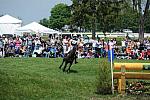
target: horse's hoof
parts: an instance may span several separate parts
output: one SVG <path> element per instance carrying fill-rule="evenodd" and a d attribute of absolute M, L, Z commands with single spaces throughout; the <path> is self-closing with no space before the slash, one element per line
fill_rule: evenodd
<path fill-rule="evenodd" d="M 76 65 L 78 62 L 75 62 Z"/>
<path fill-rule="evenodd" d="M 64 68 L 63 71 L 64 72 L 65 72 Z"/>
<path fill-rule="evenodd" d="M 70 73 L 69 69 L 67 72 L 68 73 Z"/>
<path fill-rule="evenodd" d="M 66 73 L 69 74 L 69 72 Z"/>

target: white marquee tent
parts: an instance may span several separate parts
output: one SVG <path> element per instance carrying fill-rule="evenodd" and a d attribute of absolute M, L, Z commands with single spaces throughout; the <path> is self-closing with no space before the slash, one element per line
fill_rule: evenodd
<path fill-rule="evenodd" d="M 0 35 L 5 34 L 14 34 L 15 30 L 19 27 L 21 27 L 22 21 L 13 17 L 9 15 L 5 15 L 1 17 L 0 18 Z"/>
<path fill-rule="evenodd" d="M 50 29 L 36 22 L 32 22 L 32 23 L 26 25 L 22 27 L 17 28 L 16 31 L 17 32 L 21 32 L 21 33 L 25 32 L 30 33 L 34 32 L 34 33 L 42 35 L 45 34 L 60 34 L 59 31 L 56 31 L 52 29 Z"/>

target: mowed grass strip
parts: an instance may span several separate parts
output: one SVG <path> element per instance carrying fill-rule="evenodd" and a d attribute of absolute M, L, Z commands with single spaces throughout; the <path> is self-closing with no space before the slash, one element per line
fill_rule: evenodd
<path fill-rule="evenodd" d="M 71 73 L 68 74 L 63 72 L 58 68 L 61 63 L 62 59 L 55 59 L 35 58 L 2 58 L 0 61 L 0 99 L 29 99 L 54 99 L 83 99 L 87 99 L 91 97 L 89 96 L 92 96 L 96 89 L 96 76 L 98 72 L 98 60 L 82 59 L 80 60 L 78 64 L 74 64 L 71 69 L 72 69 Z"/>
<path fill-rule="evenodd" d="M 96 90 L 96 86 L 98 81 L 97 79 L 98 79 L 99 68 L 103 60 L 107 61 L 107 59 L 82 59 L 78 60 L 79 64 L 74 64 L 71 68 L 71 72 L 68 74 L 63 72 L 58 68 L 62 61 L 62 59 L 60 58 L 53 59 L 41 58 L 1 58 L 0 61 L 0 100 L 32 100 L 37 100 L 41 99 L 48 100 L 88 100 L 92 99 L 93 100 L 110 98 L 110 100 L 112 96 L 100 96 L 95 94 Z M 114 62 L 150 62 L 148 61 L 124 60 L 123 60 L 117 60 Z"/>

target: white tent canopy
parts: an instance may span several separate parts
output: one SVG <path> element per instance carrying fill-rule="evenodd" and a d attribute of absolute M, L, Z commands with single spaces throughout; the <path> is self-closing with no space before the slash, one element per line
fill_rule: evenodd
<path fill-rule="evenodd" d="M 36 22 L 32 22 L 32 23 L 26 25 L 22 27 L 16 29 L 17 32 L 29 32 L 42 33 L 55 34 L 59 34 L 59 31 L 56 31 L 52 29 L 50 29 Z"/>
<path fill-rule="evenodd" d="M 9 15 L 5 15 L 1 17 L 0 18 L 0 35 L 5 34 L 14 34 L 15 30 L 19 27 L 21 27 L 22 21 L 13 17 Z"/>
<path fill-rule="evenodd" d="M 5 15 L 1 17 L 0 18 L 0 24 L 9 24 L 9 23 L 13 24 L 17 24 L 22 23 L 22 21 L 13 17 L 9 15 Z"/>

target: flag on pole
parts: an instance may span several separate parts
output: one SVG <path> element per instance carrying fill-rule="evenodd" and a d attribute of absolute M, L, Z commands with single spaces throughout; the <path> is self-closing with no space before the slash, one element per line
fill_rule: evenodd
<path fill-rule="evenodd" d="M 114 50 L 112 45 L 109 45 L 108 56 L 108 60 L 111 64 L 111 70 L 112 82 L 112 94 L 114 94 L 114 90 L 113 77 L 113 66 L 114 54 Z"/>
<path fill-rule="evenodd" d="M 108 61 L 111 62 L 111 56 L 112 58 L 112 63 L 114 60 L 114 49 L 112 48 L 108 50 Z"/>

